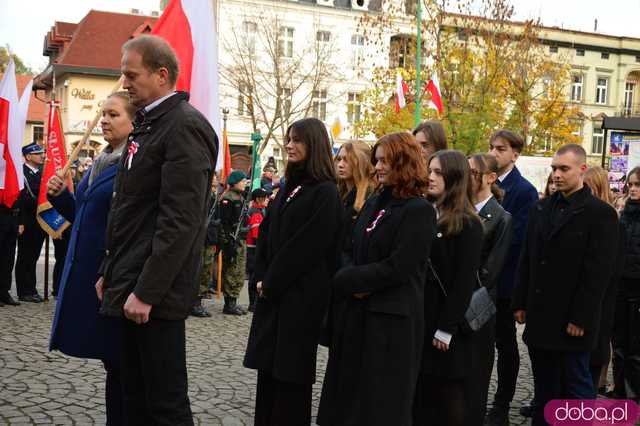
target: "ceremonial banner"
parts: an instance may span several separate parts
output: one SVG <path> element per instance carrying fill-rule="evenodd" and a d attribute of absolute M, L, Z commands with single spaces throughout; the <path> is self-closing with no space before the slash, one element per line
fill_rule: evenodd
<path fill-rule="evenodd" d="M 51 103 L 48 121 L 48 131 L 46 149 L 46 159 L 42 175 L 40 190 L 38 197 L 37 219 L 41 227 L 53 238 L 59 238 L 64 230 L 71 225 L 52 206 L 47 199 L 47 183 L 50 177 L 54 175 L 57 171 L 62 170 L 67 160 L 65 151 L 64 136 L 61 127 L 58 108 L 54 103 Z M 68 181 L 69 191 L 73 188 Z"/>

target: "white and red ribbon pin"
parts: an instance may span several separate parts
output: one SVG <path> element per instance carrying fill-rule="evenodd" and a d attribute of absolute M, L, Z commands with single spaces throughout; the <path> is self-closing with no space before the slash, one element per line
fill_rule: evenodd
<path fill-rule="evenodd" d="M 299 184 L 291 193 L 287 198 L 286 201 L 286 203 L 290 202 L 298 193 L 302 188 L 301 184 L 300 186 Z"/>
<path fill-rule="evenodd" d="M 369 233 L 373 231 L 376 227 L 381 218 L 384 216 L 385 212 L 385 210 L 383 209 L 379 211 L 375 219 L 372 223 L 367 229 L 366 227 L 366 232 Z"/>
<path fill-rule="evenodd" d="M 133 156 L 137 153 L 139 145 L 137 142 L 133 141 L 129 146 L 128 148 L 127 163 L 127 169 L 130 170 L 132 162 Z"/>

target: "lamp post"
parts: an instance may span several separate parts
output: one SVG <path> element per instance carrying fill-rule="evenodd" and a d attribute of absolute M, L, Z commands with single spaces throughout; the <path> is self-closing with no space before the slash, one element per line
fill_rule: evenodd
<path fill-rule="evenodd" d="M 260 186 L 261 173 L 260 170 L 259 147 L 262 140 L 262 136 L 259 130 L 257 130 L 251 134 L 252 148 L 251 176 L 251 189 L 257 188 L 261 187 Z"/>

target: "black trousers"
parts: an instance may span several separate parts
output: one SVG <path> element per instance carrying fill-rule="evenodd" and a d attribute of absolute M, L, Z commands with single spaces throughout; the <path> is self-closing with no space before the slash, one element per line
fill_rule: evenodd
<path fill-rule="evenodd" d="M 71 228 L 67 228 L 63 233 L 61 239 L 54 239 L 53 242 L 55 250 L 55 263 L 53 271 L 53 295 L 56 296 L 57 295 L 64 266 L 70 238 Z"/>
<path fill-rule="evenodd" d="M 154 319 L 145 324 L 139 325 L 129 320 L 124 319 L 123 334 L 122 381 L 124 393 L 124 417 L 128 426 L 192 426 L 193 422 L 188 395 L 188 387 L 185 346 L 185 320 L 174 321 Z"/>
<path fill-rule="evenodd" d="M 14 265 L 16 248 L 16 243 L 18 236 L 18 229 L 17 222 L 15 218 L 5 213 L 0 213 L 0 241 L 0 297 L 5 297 L 11 288 L 12 278 L 12 273 Z"/>
<path fill-rule="evenodd" d="M 496 330 L 495 341 L 498 354 L 497 365 L 497 371 L 498 381 L 496 393 L 494 397 L 494 406 L 499 406 L 508 408 L 513 398 L 515 393 L 520 363 L 519 353 L 516 335 L 516 327 L 511 306 L 511 299 L 498 298 L 496 305 L 497 310 L 496 319 Z"/>
<path fill-rule="evenodd" d="M 256 283 L 253 276 L 255 267 L 256 257 L 256 247 L 251 247 L 247 246 L 246 269 L 246 275 L 248 279 L 248 283 L 247 288 L 249 297 L 250 305 L 254 305 L 257 295 Z"/>
<path fill-rule="evenodd" d="M 626 398 L 640 401 L 640 298 L 637 291 L 633 292 L 622 292 L 617 296 L 616 305 L 614 331 L 612 336 L 614 389 L 615 394 L 620 398 Z M 632 283 L 622 282 L 628 287 Z"/>
<path fill-rule="evenodd" d="M 475 332 L 472 336 L 473 360 L 473 366 L 470 374 L 465 384 L 466 388 L 467 420 L 465 426 L 482 426 L 486 412 L 488 393 L 495 355 L 495 346 L 496 316 L 486 323 L 483 328 Z"/>
<path fill-rule="evenodd" d="M 106 372 L 105 400 L 106 412 L 106 426 L 121 426 L 125 425 L 123 407 L 123 392 L 121 376 L 122 372 L 119 364 L 112 361 L 102 361 Z"/>
<path fill-rule="evenodd" d="M 419 374 L 416 389 L 413 408 L 413 426 L 466 426 L 466 419 L 468 414 L 466 400 L 466 382 L 469 378 L 461 379 L 453 379 L 445 378 L 424 374 Z"/>
<path fill-rule="evenodd" d="M 23 297 L 37 294 L 36 285 L 36 268 L 38 259 L 46 236 L 45 232 L 36 221 L 25 223 L 24 231 L 18 238 L 18 251 L 15 269 L 15 274 L 18 297 Z"/>
<path fill-rule="evenodd" d="M 282 382 L 274 378 L 269 371 L 259 371 L 257 383 L 256 402 L 254 426 L 309 426 L 311 423 L 311 413 L 312 385 Z"/>

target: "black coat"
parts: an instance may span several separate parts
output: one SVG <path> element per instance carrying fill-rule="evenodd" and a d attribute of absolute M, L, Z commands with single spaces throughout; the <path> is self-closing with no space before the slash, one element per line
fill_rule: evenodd
<path fill-rule="evenodd" d="M 24 187 L 21 191 L 18 199 L 13 207 L 19 209 L 19 222 L 21 225 L 32 226 L 38 226 L 36 216 L 38 203 L 38 199 L 42 177 L 42 167 L 38 167 L 38 171 L 33 171 L 30 167 L 23 163 Z"/>
<path fill-rule="evenodd" d="M 178 92 L 141 117 L 138 113 L 118 170 L 107 228 L 105 258 L 99 272 L 104 275 L 105 289 L 101 313 L 111 316 L 122 316 L 124 305 L 131 291 L 144 302 L 152 305 L 151 318 L 174 320 L 187 318 L 196 298 L 204 239 L 211 179 L 215 166 L 218 144 L 215 132 L 205 117 L 188 103 L 188 93 Z M 127 160 L 129 148 L 135 141 L 139 146 L 129 169 Z"/>
<path fill-rule="evenodd" d="M 601 305 L 606 287 L 610 282 L 617 253 L 619 232 L 617 214 L 611 206 L 593 196 L 587 186 L 572 195 L 572 199 L 560 221 L 554 226 L 552 222 L 552 211 L 554 205 L 562 194 L 558 192 L 538 202 L 531 210 L 517 277 L 518 281 L 514 294 L 513 310 L 526 310 L 526 326 L 523 338 L 528 345 L 537 349 L 565 351 L 589 351 L 595 348 L 601 320 Z M 586 330 L 583 337 L 570 337 L 565 330 L 569 322 Z"/>
<path fill-rule="evenodd" d="M 363 208 L 354 230 L 353 265 L 341 269 L 334 278 L 334 303 L 340 307 L 332 310 L 333 332 L 317 424 L 335 425 L 410 425 L 413 397 L 420 365 L 424 331 L 424 298 L 423 289 L 428 258 L 436 224 L 434 208 L 422 198 L 400 199 L 394 198 L 387 189 L 383 194 L 372 197 Z M 354 293 L 371 293 L 364 299 L 354 298 Z"/>
<path fill-rule="evenodd" d="M 422 373 L 447 378 L 463 378 L 468 374 L 472 359 L 471 334 L 464 332 L 461 327 L 473 292 L 478 286 L 477 278 L 483 241 L 483 226 L 478 218 L 466 218 L 462 229 L 457 235 L 446 236 L 439 225 L 433 244 L 430 259 L 433 267 L 447 293 L 446 297 L 432 273 L 428 273 L 425 289 L 425 323 L 424 346 L 422 365 Z M 440 351 L 431 344 L 437 329 L 453 335 L 448 351 Z"/>
<path fill-rule="evenodd" d="M 492 196 L 489 200 L 478 213 L 483 223 L 484 235 L 483 244 L 481 254 L 481 266 L 479 270 L 479 278 L 483 285 L 488 288 L 495 300 L 497 291 L 497 287 L 510 246 L 513 232 L 511 215 L 505 211 L 495 198 Z"/>
<path fill-rule="evenodd" d="M 286 188 L 277 194 L 260 226 L 253 281 L 262 282 L 264 297 L 258 298 L 249 336 L 244 365 L 249 368 L 266 371 L 280 381 L 305 384 L 315 382 L 317 346 L 330 295 L 330 281 L 337 268 L 339 251 L 341 243 L 342 208 L 335 182 L 316 183 L 292 178 L 287 180 Z"/>

